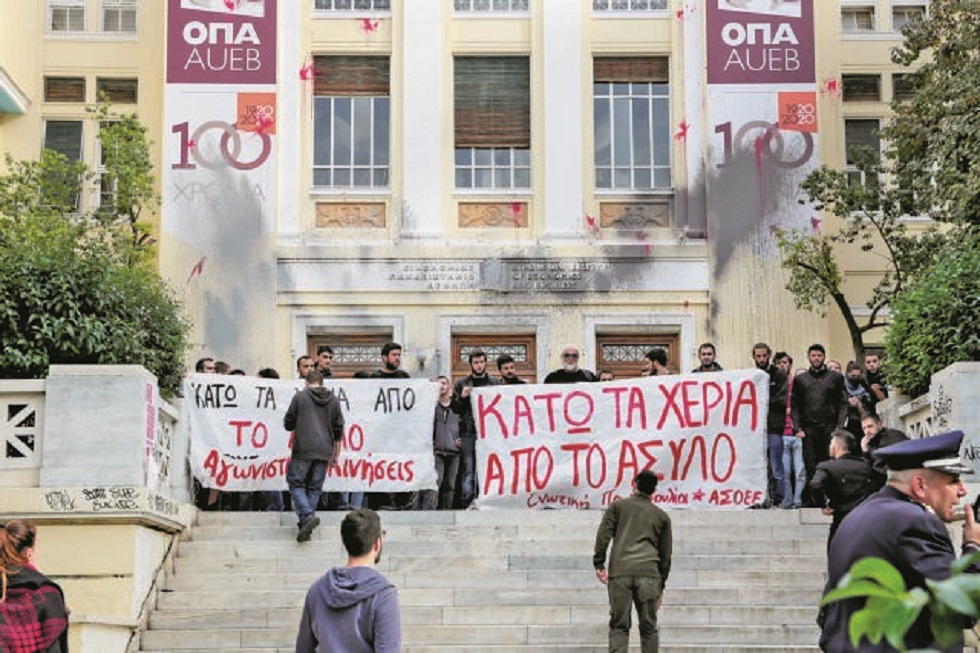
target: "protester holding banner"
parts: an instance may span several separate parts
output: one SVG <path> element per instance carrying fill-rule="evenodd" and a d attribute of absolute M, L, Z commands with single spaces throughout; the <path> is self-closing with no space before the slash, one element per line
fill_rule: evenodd
<path fill-rule="evenodd" d="M 486 372 L 487 357 L 484 351 L 478 349 L 470 352 L 468 357 L 471 373 L 457 382 L 454 388 L 452 400 L 452 410 L 459 415 L 460 436 L 462 447 L 461 498 L 461 508 L 467 508 L 476 497 L 478 493 L 476 469 L 476 430 L 470 397 L 473 389 L 488 386 L 496 386 L 499 382 Z"/>
<path fill-rule="evenodd" d="M 548 374 L 544 380 L 544 384 L 561 384 L 591 382 L 597 382 L 598 378 L 592 371 L 580 368 L 579 363 L 581 356 L 581 350 L 576 346 L 572 345 L 568 345 L 563 348 L 561 355 L 562 363 L 562 367 Z"/>
<path fill-rule="evenodd" d="M 629 648 L 632 605 L 637 606 L 642 653 L 657 653 L 659 645 L 657 612 L 660 608 L 664 589 L 671 569 L 672 539 L 671 521 L 669 515 L 650 501 L 658 483 L 657 475 L 649 468 L 637 474 L 632 483 L 634 493 L 630 497 L 614 501 L 606 510 L 596 535 L 593 563 L 598 581 L 607 586 L 610 606 L 609 635 L 609 653 L 625 653 Z M 607 551 L 609 564 L 606 569 Z"/>
<path fill-rule="evenodd" d="M 422 510 L 452 509 L 459 467 L 461 442 L 459 416 L 453 412 L 451 406 L 453 389 L 447 376 L 438 376 L 437 380 L 440 387 L 439 401 L 436 405 L 433 426 L 433 442 L 437 482 L 437 490 L 423 490 Z"/>
<path fill-rule="evenodd" d="M 328 466 L 336 465 L 342 450 L 342 441 L 344 430 L 344 419 L 339 400 L 331 391 L 323 387 L 323 377 L 317 370 L 306 375 L 306 389 L 295 394 L 285 415 L 283 423 L 286 430 L 294 432 L 291 458 L 287 472 L 287 482 L 292 500 L 292 506 L 299 519 L 297 541 L 304 542 L 309 540 L 313 531 L 320 523 L 315 511 L 324 483 Z"/>

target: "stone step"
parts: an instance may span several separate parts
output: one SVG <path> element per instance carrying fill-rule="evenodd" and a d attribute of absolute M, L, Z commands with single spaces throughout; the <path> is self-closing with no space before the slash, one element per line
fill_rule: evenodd
<path fill-rule="evenodd" d="M 567 524 L 449 525 L 423 525 L 394 524 L 384 523 L 388 541 L 451 541 L 517 539 L 527 541 L 568 539 L 569 534 Z M 719 528 L 735 527 L 748 539 L 785 539 L 786 533 L 795 538 L 802 537 L 825 540 L 829 526 L 825 524 L 811 524 L 766 522 L 719 525 L 699 523 L 672 522 L 674 537 L 678 542 L 710 535 L 717 536 Z M 184 540 L 214 542 L 293 541 L 297 531 L 295 518 L 283 524 L 222 526 L 209 524 L 196 526 Z M 321 526 L 316 532 L 323 538 L 336 538 L 339 533 L 339 522 L 321 518 Z M 589 522 L 576 530 L 585 536 L 577 539 L 591 540 L 599 523 Z"/>
<path fill-rule="evenodd" d="M 608 611 L 591 606 L 496 606 L 492 611 L 484 607 L 412 607 L 401 605 L 401 619 L 403 626 L 444 624 L 449 625 L 532 624 L 543 625 L 594 624 L 605 625 L 608 619 Z M 258 608 L 219 610 L 207 610 L 185 607 L 153 611 L 150 617 L 150 628 L 166 630 L 275 628 L 297 627 L 300 617 L 299 611 L 292 608 Z M 812 606 L 800 607 L 769 606 L 763 609 L 753 606 L 677 606 L 665 605 L 659 615 L 660 625 L 699 625 L 706 624 L 740 626 L 749 623 L 767 626 L 796 625 L 811 625 L 814 621 L 816 608 Z"/>
<path fill-rule="evenodd" d="M 444 565 L 444 561 L 412 559 L 410 565 L 397 558 L 389 558 L 386 565 L 378 565 L 377 569 L 399 588 L 498 588 L 527 589 L 543 588 L 558 589 L 590 589 L 598 586 L 592 569 L 561 570 L 557 574 L 555 569 L 521 570 L 508 569 L 484 571 L 477 565 Z M 203 572 L 168 576 L 166 590 L 174 592 L 209 590 L 213 588 L 251 590 L 306 590 L 319 575 L 319 571 L 312 573 L 237 573 Z M 670 588 L 719 587 L 778 587 L 785 584 L 785 577 L 767 570 L 711 569 L 679 569 L 672 572 L 669 581 Z M 824 569 L 801 570 L 793 570 L 794 582 L 810 586 L 824 583 Z M 456 573 L 456 567 L 468 569 L 467 573 Z"/>
<path fill-rule="evenodd" d="M 570 591 L 566 589 L 448 588 L 399 589 L 402 606 L 456 607 L 493 605 L 508 606 L 526 606 L 557 605 L 580 606 L 607 605 L 606 592 L 597 585 L 590 591 Z M 718 606 L 722 605 L 785 606 L 815 605 L 821 594 L 821 585 L 803 586 L 795 583 L 793 587 L 740 587 L 698 588 L 668 587 L 665 601 L 676 606 Z M 269 608 L 300 608 L 306 593 L 294 590 L 221 590 L 162 592 L 158 595 L 157 606 L 161 610 L 194 607 L 200 609 L 246 609 L 262 606 Z"/>
<path fill-rule="evenodd" d="M 608 627 L 603 623 L 591 624 L 537 625 L 405 625 L 401 631 L 404 646 L 421 645 L 469 645 L 493 642 L 499 645 L 573 645 L 588 641 L 603 641 Z M 806 645 L 817 641 L 820 633 L 815 625 L 752 626 L 748 627 L 695 625 L 663 625 L 660 629 L 661 642 L 704 645 L 717 644 Z M 295 641 L 297 626 L 277 628 L 252 628 L 197 631 L 156 629 L 145 632 L 142 642 L 143 650 L 177 650 L 207 646 L 229 647 L 246 646 L 287 647 Z"/>
<path fill-rule="evenodd" d="M 559 510 L 525 511 L 484 509 L 460 511 L 381 511 L 381 517 L 387 531 L 398 525 L 452 525 L 483 527 L 497 525 L 556 525 L 564 528 L 573 527 L 598 526 L 602 516 L 602 510 Z M 741 526 L 755 524 L 806 524 L 829 525 L 830 517 L 822 515 L 818 509 L 786 510 L 773 509 L 769 510 L 702 511 L 668 510 L 673 524 L 709 524 L 716 527 Z M 234 527 L 295 526 L 297 519 L 292 512 L 201 512 L 198 519 L 199 527 L 220 526 Z M 346 513 L 339 511 L 319 511 L 318 515 L 325 525 L 338 525 Z"/>
<path fill-rule="evenodd" d="M 314 533 L 314 539 L 298 545 L 294 540 L 251 542 L 184 541 L 178 545 L 178 558 L 206 559 L 215 563 L 248 560 L 292 559 L 305 561 L 315 564 L 321 560 L 326 567 L 345 557 L 337 535 L 324 536 L 320 533 Z M 820 555 L 826 552 L 826 539 L 779 539 L 753 538 L 722 540 L 716 532 L 711 539 L 675 540 L 675 550 L 681 555 Z M 529 543 L 519 540 L 477 540 L 464 541 L 388 541 L 385 548 L 389 555 L 446 558 L 459 556 L 496 557 L 506 555 L 528 555 Z M 534 547 L 542 551 L 560 551 L 565 555 L 581 555 L 590 558 L 594 547 L 593 540 L 571 540 L 537 541 Z M 499 569 L 499 564 L 491 565 Z"/>

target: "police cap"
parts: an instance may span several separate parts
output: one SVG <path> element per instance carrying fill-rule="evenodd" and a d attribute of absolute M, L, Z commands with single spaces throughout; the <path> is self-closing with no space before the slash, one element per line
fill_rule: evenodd
<path fill-rule="evenodd" d="M 964 434 L 961 430 L 954 430 L 937 435 L 904 441 L 876 450 L 873 454 L 874 458 L 883 462 L 892 471 L 924 468 L 932 469 L 953 475 L 970 474 L 974 471 L 962 462 L 959 453 Z"/>

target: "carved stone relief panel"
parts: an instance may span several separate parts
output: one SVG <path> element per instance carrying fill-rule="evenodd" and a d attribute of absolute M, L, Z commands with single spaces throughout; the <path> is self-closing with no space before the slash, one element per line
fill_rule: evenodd
<path fill-rule="evenodd" d="M 314 226 L 318 228 L 358 228 L 379 229 L 386 227 L 386 206 L 384 202 L 317 202 Z"/>
<path fill-rule="evenodd" d="M 528 224 L 528 204 L 524 202 L 459 202 L 458 207 L 458 227 L 463 228 L 526 228 Z"/>

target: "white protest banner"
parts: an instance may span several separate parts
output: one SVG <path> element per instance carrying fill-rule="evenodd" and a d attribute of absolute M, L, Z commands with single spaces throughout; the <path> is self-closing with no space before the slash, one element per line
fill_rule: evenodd
<path fill-rule="evenodd" d="M 758 370 L 737 371 L 635 379 L 614 382 L 561 385 L 503 385 L 473 389 L 472 407 L 478 433 L 477 460 L 481 507 L 560 508 L 597 509 L 631 493 L 631 481 L 638 472 L 650 466 L 661 479 L 652 500 L 659 505 L 700 509 L 743 509 L 764 500 L 767 486 L 766 421 L 768 402 L 768 375 Z"/>
<path fill-rule="evenodd" d="M 286 473 L 290 455 L 291 436 L 283 426 L 283 418 L 294 394 L 305 386 L 303 382 L 223 375 L 191 374 L 185 385 L 183 414 L 191 429 L 190 465 L 194 476 L 206 487 L 234 491 L 286 489 Z M 338 466 L 330 468 L 324 485 L 325 491 L 365 491 L 388 492 L 435 488 L 436 480 L 432 439 L 434 413 L 439 386 L 427 380 L 346 379 L 325 381 L 324 385 L 338 397 L 345 419 L 343 450 Z"/>

